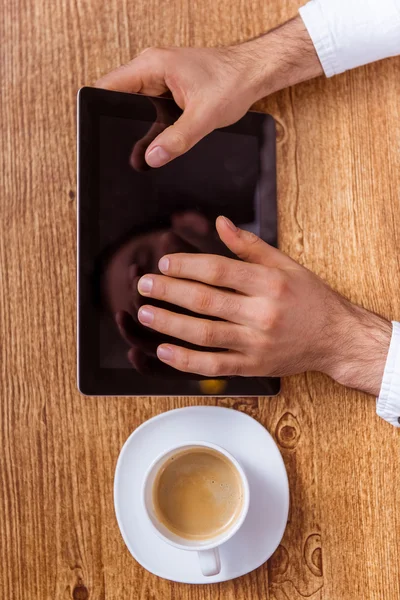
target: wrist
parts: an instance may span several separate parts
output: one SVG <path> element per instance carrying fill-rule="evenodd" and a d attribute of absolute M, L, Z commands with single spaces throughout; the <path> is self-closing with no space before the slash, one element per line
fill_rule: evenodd
<path fill-rule="evenodd" d="M 389 348 L 392 330 L 392 324 L 381 317 L 362 308 L 352 305 L 346 301 L 345 306 L 346 310 L 334 330 L 332 338 L 332 345 L 324 371 L 328 375 L 344 386 L 360 390 L 378 397 L 379 394 Z"/>
<path fill-rule="evenodd" d="M 261 36 L 232 48 L 240 51 L 242 55 L 248 57 L 247 74 L 251 84 L 254 102 L 274 92 L 301 82 L 321 75 L 323 71 L 313 44 L 300 16 L 297 17 Z"/>

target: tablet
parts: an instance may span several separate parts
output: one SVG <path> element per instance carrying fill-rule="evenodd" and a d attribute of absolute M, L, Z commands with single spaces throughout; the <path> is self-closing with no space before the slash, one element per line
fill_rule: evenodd
<path fill-rule="evenodd" d="M 83 87 L 78 93 L 78 387 L 85 395 L 176 396 L 210 395 L 237 396 L 258 396 L 275 395 L 279 390 L 279 379 L 237 377 L 213 379 L 182 373 L 160 362 L 156 356 L 156 347 L 164 341 L 181 342 L 154 332 L 140 325 L 137 318 L 138 307 L 150 300 L 140 298 L 135 284 L 144 273 L 158 273 L 157 262 L 164 254 L 174 252 L 199 252 L 231 256 L 216 235 L 215 218 L 222 213 L 243 229 L 251 230 L 273 246 L 277 243 L 276 179 L 275 164 L 275 128 L 272 116 L 250 112 L 234 125 L 214 131 L 183 156 L 158 169 L 150 169 L 144 161 L 145 150 L 156 136 L 179 117 L 181 111 L 172 99 L 151 97 Z M 181 313 L 178 307 L 168 307 Z"/>

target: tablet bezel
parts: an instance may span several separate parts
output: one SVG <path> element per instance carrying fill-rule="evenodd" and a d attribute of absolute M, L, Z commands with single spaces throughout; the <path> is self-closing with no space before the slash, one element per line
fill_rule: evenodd
<path fill-rule="evenodd" d="M 77 336 L 78 342 L 77 355 L 78 389 L 83 394 L 93 396 L 204 396 L 204 393 L 185 390 L 180 393 L 175 392 L 176 380 L 171 388 L 166 381 L 154 379 L 153 389 L 133 389 L 139 383 L 132 378 L 132 371 L 128 369 L 108 369 L 100 368 L 97 355 L 99 335 L 98 321 L 91 297 L 92 272 L 95 255 L 92 248 L 98 248 L 97 230 L 93 228 L 93 221 L 98 220 L 99 200 L 99 173 L 98 154 L 92 150 L 99 147 L 99 116 L 121 117 L 150 122 L 154 122 L 154 110 L 142 95 L 117 92 L 87 87 L 83 87 L 78 93 L 77 111 L 78 133 L 77 137 L 78 193 L 77 217 L 78 221 L 77 234 Z M 218 130 L 237 134 L 254 135 L 261 141 L 263 137 L 262 131 L 267 127 L 273 136 L 273 155 L 275 164 L 275 127 L 273 117 L 262 113 L 249 112 L 235 124 Z M 246 393 L 248 378 L 235 378 L 235 393 L 228 392 L 230 396 L 273 396 L 280 392 L 280 378 L 268 378 L 269 389 L 262 393 Z M 171 123 L 177 119 L 182 112 L 170 98 L 157 98 L 157 102 L 167 102 L 168 112 L 171 117 Z M 275 194 L 276 203 L 276 189 L 272 189 L 270 193 Z"/>

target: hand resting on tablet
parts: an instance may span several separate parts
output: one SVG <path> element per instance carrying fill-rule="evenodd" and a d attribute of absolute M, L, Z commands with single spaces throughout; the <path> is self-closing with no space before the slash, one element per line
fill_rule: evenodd
<path fill-rule="evenodd" d="M 318 277 L 280 251 L 268 245 L 252 233 L 237 228 L 227 219 L 220 216 L 217 220 L 217 230 L 222 241 L 241 261 L 219 256 L 187 253 L 165 255 L 159 262 L 160 274 L 145 275 L 138 281 L 138 290 L 143 297 L 160 300 L 205 315 L 207 319 L 181 314 L 149 304 L 142 305 L 138 312 L 139 322 L 153 330 L 191 343 L 224 350 L 218 353 L 188 349 L 176 344 L 161 344 L 157 350 L 158 359 L 179 370 L 212 377 L 225 376 L 284 376 L 311 370 L 321 371 L 345 385 L 378 395 L 391 334 L 391 325 L 386 320 L 351 303 L 333 290 Z"/>
<path fill-rule="evenodd" d="M 104 265 L 101 277 L 102 306 L 113 316 L 118 331 L 129 347 L 127 354 L 128 360 L 139 373 L 152 375 L 177 377 L 177 371 L 159 361 L 156 354 L 158 345 L 164 342 L 178 342 L 173 336 L 167 336 L 143 327 L 137 319 L 138 310 L 146 300 L 140 295 L 137 288 L 140 277 L 147 272 L 159 273 L 158 263 L 163 254 L 178 252 L 195 253 L 202 252 L 222 254 L 226 256 L 233 256 L 215 234 L 214 226 L 205 216 L 195 211 L 185 211 L 171 215 L 171 229 L 160 229 L 137 235 L 133 235 L 115 248 Z M 165 309 L 179 310 L 183 314 L 191 314 L 189 309 L 173 307 L 165 302 L 153 298 L 152 305 Z M 190 374 L 187 379 L 202 379 Z M 194 348 L 194 344 L 186 343 L 187 348 Z M 209 351 L 219 351 L 210 347 Z"/>
<path fill-rule="evenodd" d="M 230 125 L 240 119 L 257 100 L 278 90 L 321 74 L 322 69 L 310 37 L 299 16 L 264 35 L 237 45 L 215 48 L 148 48 L 127 64 L 117 68 L 97 81 L 96 87 L 125 92 L 132 92 L 155 96 L 171 93 L 175 101 L 183 111 L 182 116 L 172 125 L 167 128 L 153 128 L 153 140 L 148 147 L 144 144 L 146 163 L 152 167 L 159 167 L 187 151 L 214 129 Z"/>

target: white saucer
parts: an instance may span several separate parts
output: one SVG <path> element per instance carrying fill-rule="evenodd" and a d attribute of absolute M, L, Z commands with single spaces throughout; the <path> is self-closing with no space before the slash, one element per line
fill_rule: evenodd
<path fill-rule="evenodd" d="M 114 484 L 114 502 L 117 519 L 123 539 L 132 555 L 145 569 L 162 578 L 178 582 L 197 584 L 220 582 L 239 577 L 257 568 L 269 558 L 278 546 L 283 535 L 287 521 L 289 504 L 289 491 L 287 475 L 281 455 L 271 435 L 256 421 L 245 414 L 232 409 L 202 406 L 182 408 L 164 413 L 147 421 L 134 431 L 124 444 L 117 462 Z M 146 469 L 153 460 L 167 448 L 193 439 L 207 441 L 223 447 L 237 459 L 244 469 L 249 481 L 251 498 L 249 512 L 244 524 L 235 536 L 220 548 L 222 570 L 217 576 L 204 577 L 200 570 L 197 553 L 175 549 L 167 544 L 156 535 L 148 524 L 141 501 L 141 490 Z"/>

